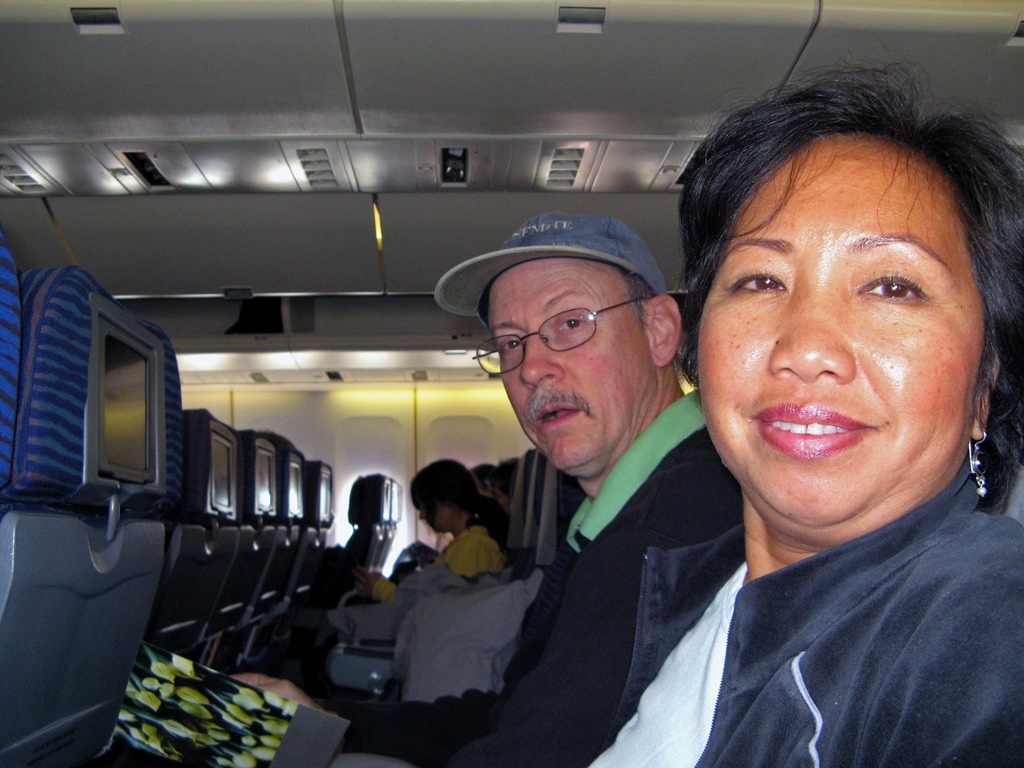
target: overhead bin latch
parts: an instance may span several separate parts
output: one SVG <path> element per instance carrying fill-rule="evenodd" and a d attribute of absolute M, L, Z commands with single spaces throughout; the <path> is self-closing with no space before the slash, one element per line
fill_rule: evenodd
<path fill-rule="evenodd" d="M 70 11 L 72 19 L 80 34 L 125 34 L 125 29 L 119 15 L 118 7 L 71 7 Z"/>
<path fill-rule="evenodd" d="M 606 7 L 586 6 L 559 6 L 557 33 L 594 33 L 601 34 L 606 14 Z"/>
<path fill-rule="evenodd" d="M 1016 31 L 1007 42 L 1007 45 L 1012 46 L 1024 46 L 1024 21 L 1019 17 Z"/>

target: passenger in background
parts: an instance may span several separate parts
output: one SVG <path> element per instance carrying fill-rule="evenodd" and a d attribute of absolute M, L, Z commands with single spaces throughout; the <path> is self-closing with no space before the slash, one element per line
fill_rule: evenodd
<path fill-rule="evenodd" d="M 698 148 L 683 177 L 680 217 L 688 290 L 683 309 L 693 330 L 686 347 L 687 376 L 700 384 L 711 437 L 744 491 L 744 526 L 703 547 L 650 553 L 646 593 L 635 623 L 641 647 L 622 701 L 631 703 L 657 671 L 632 718 L 594 767 L 729 766 L 1020 766 L 1024 753 L 1024 531 L 1013 521 L 975 511 L 995 508 L 1011 480 L 1024 440 L 1024 157 L 989 123 L 962 111 L 927 109 L 911 83 L 895 71 L 832 71 L 770 95 L 728 117 Z"/>
<path fill-rule="evenodd" d="M 509 509 L 513 483 L 518 465 L 518 459 L 513 458 L 504 460 L 492 468 L 486 478 L 486 493 L 498 502 L 507 513 Z"/>
<path fill-rule="evenodd" d="M 496 465 L 489 463 L 483 463 L 473 466 L 470 470 L 476 482 L 481 493 L 487 493 L 487 479 L 489 475 L 494 469 Z"/>
<path fill-rule="evenodd" d="M 411 483 L 411 497 L 420 518 L 439 534 L 451 534 L 454 538 L 437 558 L 436 563 L 445 565 L 454 573 L 468 578 L 483 572 L 499 572 L 506 566 L 503 544 L 508 532 L 508 517 L 496 502 L 481 493 L 472 473 L 457 461 L 445 459 L 431 463 L 416 474 Z M 355 572 L 357 593 L 381 602 L 394 601 L 396 584 L 380 575 L 358 565 Z M 495 535 L 503 537 L 501 542 L 496 540 Z"/>
<path fill-rule="evenodd" d="M 510 401 L 527 435 L 558 469 L 577 478 L 587 498 L 572 521 L 569 538 L 561 542 L 534 604 L 558 605 L 509 662 L 501 693 L 473 691 L 433 702 L 326 704 L 351 720 L 345 750 L 401 758 L 421 768 L 522 768 L 586 766 L 610 743 L 633 702 L 620 702 L 634 652 L 635 617 L 642 590 L 641 577 L 647 550 L 650 546 L 683 547 L 708 541 L 741 521 L 740 490 L 711 445 L 697 397 L 683 397 L 678 370 L 681 325 L 679 309 L 651 252 L 635 232 L 614 218 L 550 213 L 529 220 L 497 251 L 465 261 L 443 276 L 434 295 L 442 307 L 460 314 L 477 314 L 494 336 L 477 353 L 484 369 L 500 373 Z M 292 697 L 302 694 L 286 681 L 255 681 Z M 337 759 L 336 766 L 380 765 L 355 753 Z"/>

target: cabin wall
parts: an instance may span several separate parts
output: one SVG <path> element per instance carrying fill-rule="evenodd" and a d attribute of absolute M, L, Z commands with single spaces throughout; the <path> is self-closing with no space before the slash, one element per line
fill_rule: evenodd
<path fill-rule="evenodd" d="M 437 459 L 453 458 L 469 466 L 519 456 L 530 447 L 499 381 L 467 382 L 429 382 L 349 384 L 330 389 L 296 390 L 264 387 L 214 388 L 186 387 L 183 392 L 184 408 L 206 408 L 219 419 L 237 429 L 257 429 L 274 431 L 290 439 L 309 460 L 324 460 L 333 466 L 336 522 L 332 534 L 333 541 L 344 543 L 352 532 L 347 520 L 348 496 L 357 476 L 378 472 L 394 477 L 403 487 L 403 512 L 387 572 L 398 552 L 416 538 L 434 546 L 438 543 L 428 527 L 417 520 L 409 495 L 409 482 L 417 470 Z"/>

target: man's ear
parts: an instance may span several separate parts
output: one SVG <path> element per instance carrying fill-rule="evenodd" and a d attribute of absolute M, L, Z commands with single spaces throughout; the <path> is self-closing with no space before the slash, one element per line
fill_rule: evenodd
<path fill-rule="evenodd" d="M 653 360 L 656 366 L 660 368 L 671 366 L 678 352 L 682 336 L 680 311 L 676 300 L 667 294 L 660 294 L 644 302 L 645 329 L 650 345 Z"/>

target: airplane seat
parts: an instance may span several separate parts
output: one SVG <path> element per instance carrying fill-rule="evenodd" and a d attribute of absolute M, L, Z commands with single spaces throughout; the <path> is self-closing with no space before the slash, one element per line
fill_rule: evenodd
<path fill-rule="evenodd" d="M 2 411 L 0 449 L 5 451 L 0 500 L 0 638 L 0 765 L 54 767 L 77 764 L 100 752 L 109 742 L 157 588 L 163 559 L 164 525 L 159 516 L 164 497 L 174 493 L 172 446 L 168 442 L 176 417 L 180 436 L 180 389 L 175 358 L 165 334 L 129 314 L 82 269 L 31 270 L 20 274 L 20 353 L 18 349 L 18 295 L 8 243 L 0 235 L 0 336 L 0 382 Z M 19 382 L 12 409 L 11 371 Z"/>
<path fill-rule="evenodd" d="M 1015 471 L 1013 480 L 1002 504 L 1002 513 L 1016 520 L 1024 526 L 1024 466 L 1018 464 Z"/>
<path fill-rule="evenodd" d="M 347 517 L 353 531 L 345 545 L 325 554 L 314 580 L 313 590 L 318 607 L 331 609 L 344 602 L 355 594 L 353 569 L 359 565 L 371 570 L 380 570 L 386 560 L 397 522 L 388 519 L 397 515 L 390 512 L 388 507 L 395 499 L 397 484 L 391 479 L 380 473 L 357 477 L 350 489 Z"/>
<path fill-rule="evenodd" d="M 271 519 L 277 531 L 264 576 L 262 587 L 252 607 L 253 620 L 276 617 L 286 612 L 290 599 L 288 591 L 292 569 L 295 565 L 300 546 L 300 536 L 304 533 L 301 524 L 303 516 L 303 477 L 304 455 L 286 438 L 273 432 L 261 431 L 256 436 L 273 446 L 275 459 L 275 491 L 276 505 Z"/>
<path fill-rule="evenodd" d="M 11 476 L 11 462 L 13 454 L 15 415 L 18 397 L 21 334 L 20 293 L 15 266 L 9 243 L 4 232 L 0 226 L 0 490 L 6 486 Z"/>
<path fill-rule="evenodd" d="M 353 547 L 352 555 L 369 570 L 378 572 L 382 570 L 395 537 L 398 522 L 397 485 L 393 479 L 381 474 L 373 474 L 357 479 L 350 496 L 349 518 L 353 526 L 359 526 L 353 533 L 346 548 Z M 362 534 L 357 536 L 361 528 Z"/>
<path fill-rule="evenodd" d="M 240 430 L 236 433 L 238 438 L 238 495 L 241 506 L 239 518 L 237 552 L 228 577 L 222 588 L 208 622 L 206 636 L 212 637 L 227 629 L 239 629 L 260 618 L 253 610 L 258 598 L 262 594 L 265 573 L 279 541 L 288 534 L 276 525 L 276 457 L 274 445 L 251 430 Z"/>
<path fill-rule="evenodd" d="M 271 477 L 273 504 L 262 510 L 264 527 L 259 534 L 269 549 L 259 584 L 243 614 L 243 632 L 236 637 L 234 668 L 240 671 L 257 671 L 279 677 L 287 655 L 293 614 L 289 612 L 291 576 L 301 550 L 303 506 L 303 477 L 304 455 L 286 438 L 273 432 L 257 431 L 254 435 L 258 457 L 273 464 Z M 261 473 L 266 472 L 257 468 L 257 484 Z"/>
<path fill-rule="evenodd" d="M 184 411 L 184 466 L 181 499 L 171 514 L 164 568 L 157 599 L 147 632 L 147 640 L 158 647 L 181 653 L 198 645 L 205 639 L 207 624 L 235 558 L 239 546 L 237 471 L 237 436 L 232 428 L 216 419 L 205 408 Z"/>
<path fill-rule="evenodd" d="M 303 496 L 303 517 L 298 551 L 287 591 L 291 596 L 291 607 L 298 608 L 304 605 L 309 597 L 313 582 L 326 547 L 329 530 L 333 522 L 333 475 L 331 466 L 321 461 L 307 461 L 304 465 L 302 490 Z"/>
<path fill-rule="evenodd" d="M 585 497 L 576 480 L 558 471 L 542 454 L 530 449 L 519 461 L 510 501 L 510 550 L 517 555 L 504 585 L 477 590 L 445 592 L 424 598 L 406 615 L 396 648 L 341 643 L 329 652 L 324 666 L 332 684 L 378 696 L 399 690 L 402 699 L 431 701 L 442 695 L 457 695 L 467 687 L 486 689 L 499 687 L 502 673 L 516 646 L 538 629 L 560 601 L 562 583 L 572 562 L 565 539 L 569 522 Z M 403 681 L 397 686 L 388 680 L 395 672 Z"/>

